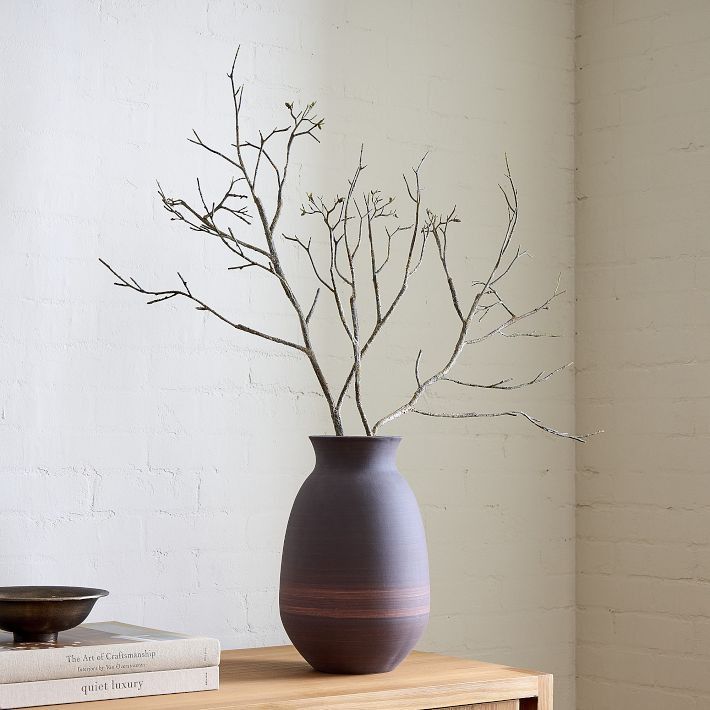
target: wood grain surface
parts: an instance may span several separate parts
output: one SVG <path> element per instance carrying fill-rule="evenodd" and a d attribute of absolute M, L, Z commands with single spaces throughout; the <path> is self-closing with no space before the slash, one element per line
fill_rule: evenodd
<path fill-rule="evenodd" d="M 220 672 L 221 690 L 65 705 L 44 706 L 56 710 L 73 707 L 83 710 L 380 710 L 428 710 L 434 708 L 475 707 L 479 710 L 552 710 L 552 677 L 546 674 L 499 665 L 429 653 L 412 652 L 397 669 L 389 673 L 363 676 L 330 675 L 314 672 L 291 646 L 223 651 Z M 530 699 L 518 705 L 517 699 Z"/>
<path fill-rule="evenodd" d="M 451 706 L 444 708 L 438 708 L 434 710 L 519 710 L 519 700 L 511 700 L 509 701 L 504 701 L 493 703 L 487 703 L 472 705 L 467 705 Z"/>

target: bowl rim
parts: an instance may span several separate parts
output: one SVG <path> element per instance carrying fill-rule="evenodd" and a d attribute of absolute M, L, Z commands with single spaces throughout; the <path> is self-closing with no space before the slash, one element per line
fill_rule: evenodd
<path fill-rule="evenodd" d="M 54 602 L 88 600 L 101 598 L 109 595 L 108 591 L 100 588 L 69 586 L 26 585 L 0 587 L 0 602 Z"/>

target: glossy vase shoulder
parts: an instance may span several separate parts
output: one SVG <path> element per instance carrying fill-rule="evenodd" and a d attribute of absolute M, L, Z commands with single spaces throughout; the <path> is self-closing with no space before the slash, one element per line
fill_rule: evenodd
<path fill-rule="evenodd" d="M 397 666 L 413 648 L 426 627 L 429 615 L 430 591 L 426 540 L 418 505 L 412 490 L 397 469 L 395 459 L 400 437 L 354 437 L 312 436 L 317 463 L 297 495 L 290 515 L 284 543 L 279 600 L 281 619 L 294 646 L 314 669 L 322 672 L 359 674 L 388 672 Z"/>

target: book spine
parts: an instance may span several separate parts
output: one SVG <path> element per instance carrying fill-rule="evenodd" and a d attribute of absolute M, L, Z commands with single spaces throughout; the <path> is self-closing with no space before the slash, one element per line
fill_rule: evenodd
<path fill-rule="evenodd" d="M 207 638 L 186 638 L 182 639 L 153 641 L 149 640 L 138 642 L 81 647 L 67 647 L 19 650 L 0 654 L 0 683 L 15 683 L 131 673 L 206 667 L 219 665 L 220 649 L 218 640 Z"/>
<path fill-rule="evenodd" d="M 0 708 L 22 708 L 58 704 L 157 695 L 219 689 L 219 667 L 210 667 L 140 673 L 107 675 L 89 678 L 73 678 L 57 680 L 0 684 Z"/>

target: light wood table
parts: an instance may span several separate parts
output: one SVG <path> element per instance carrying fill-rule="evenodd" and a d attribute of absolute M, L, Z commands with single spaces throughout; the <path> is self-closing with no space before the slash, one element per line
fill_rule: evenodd
<path fill-rule="evenodd" d="M 434 708 L 475 708 L 479 710 L 552 710 L 552 675 L 430 653 L 413 652 L 396 670 L 385 674 L 359 676 L 327 675 L 313 672 L 291 646 L 223 651 L 220 669 L 220 690 L 119 700 L 98 701 L 69 705 L 44 706 L 49 709 L 74 708 L 78 710 L 371 710 L 428 710 Z"/>

